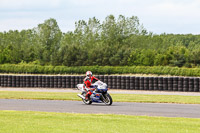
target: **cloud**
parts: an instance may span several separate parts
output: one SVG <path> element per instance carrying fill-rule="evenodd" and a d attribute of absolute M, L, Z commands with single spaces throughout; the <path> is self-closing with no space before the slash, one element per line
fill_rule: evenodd
<path fill-rule="evenodd" d="M 136 15 L 140 18 L 140 22 L 143 23 L 147 30 L 152 31 L 155 33 L 165 33 L 163 32 L 170 33 L 181 33 L 185 34 L 190 33 L 199 34 L 200 29 L 198 25 L 200 22 L 200 14 L 197 12 L 200 12 L 200 1 L 196 0 L 181 0 L 183 1 L 175 0 L 166 0 L 158 1 L 154 0 L 154 3 L 152 0 L 151 3 L 147 3 L 142 6 L 137 5 L 133 10 L 135 11 Z"/>
<path fill-rule="evenodd" d="M 163 15 L 170 16 L 184 16 L 193 15 L 194 12 L 196 16 L 197 15 L 197 11 L 199 11 L 200 2 L 198 1 L 190 1 L 190 2 L 188 1 L 180 3 L 181 2 L 173 1 L 167 1 L 165 2 L 160 3 L 150 6 L 149 8 L 155 15 L 159 15 L 159 16 Z"/>
<path fill-rule="evenodd" d="M 199 25 L 200 21 L 200 1 L 198 0 L 0 0 L 0 31 L 6 27 L 11 30 L 14 26 L 10 22 L 11 20 L 16 21 L 19 28 L 24 26 L 25 28 L 32 24 L 32 27 L 37 26 L 38 22 L 34 20 L 40 20 L 40 24 L 45 20 L 50 18 L 54 18 L 57 20 L 61 30 L 65 32 L 74 28 L 74 22 L 82 19 L 87 21 L 90 18 L 95 17 L 100 20 L 104 22 L 106 16 L 113 14 L 117 19 L 119 15 L 124 15 L 125 17 L 138 16 L 141 22 L 147 30 L 152 31 L 159 34 L 164 32 L 169 33 L 191 33 L 200 31 Z M 26 21 L 26 22 L 19 21 L 21 20 Z M 8 22 L 8 24 L 5 23 Z"/>
<path fill-rule="evenodd" d="M 10 19 L 1 20 L 0 25 L 0 31 L 16 30 L 31 29 L 38 26 L 37 25 L 37 24 L 42 23 L 43 23 L 43 20 L 36 19 L 24 18 L 20 19 L 14 18 Z"/>
<path fill-rule="evenodd" d="M 11 10 L 9 11 L 15 10 L 30 9 L 45 8 L 43 9 L 50 8 L 56 8 L 60 6 L 62 1 L 63 0 L 0 0 L 0 9 L 3 10 L 8 10 L 6 11 Z"/>

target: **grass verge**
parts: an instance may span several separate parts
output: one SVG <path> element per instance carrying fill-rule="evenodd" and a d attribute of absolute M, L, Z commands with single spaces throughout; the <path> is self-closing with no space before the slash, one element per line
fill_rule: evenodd
<path fill-rule="evenodd" d="M 189 132 L 194 133 L 198 133 L 200 130 L 200 119 L 194 118 L 174 118 L 160 117 L 138 116 L 121 115 L 105 114 L 83 114 L 63 113 L 41 112 L 19 111 L 0 111 L 0 126 L 1 128 L 0 133 L 67 133 L 92 133 L 90 132 L 101 133 L 103 132 L 108 133 L 178 133 L 176 132 L 183 133 Z"/>
<path fill-rule="evenodd" d="M 114 102 L 136 102 L 155 103 L 171 103 L 190 104 L 200 104 L 200 96 L 189 96 L 171 95 L 153 95 L 135 94 L 111 94 L 112 97 Z M 49 100 L 73 100 L 78 101 L 82 100 L 77 96 L 77 93 L 61 92 L 35 92 L 17 91 L 0 91 L 0 99 L 35 99 L 44 100 L 42 99 Z"/>

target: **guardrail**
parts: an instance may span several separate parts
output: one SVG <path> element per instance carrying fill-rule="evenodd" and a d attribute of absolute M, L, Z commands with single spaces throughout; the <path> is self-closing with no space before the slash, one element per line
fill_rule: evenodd
<path fill-rule="evenodd" d="M 100 79 L 102 81 L 108 84 L 109 88 L 114 89 L 138 90 L 151 90 L 170 91 L 174 91 L 195 92 L 200 92 L 200 78 L 194 77 L 146 77 L 124 76 L 110 76 L 98 75 L 94 77 L 96 77 Z M 76 84 L 83 83 L 84 76 L 29 76 L 4 75 L 0 75 L 0 86 L 3 87 L 28 87 L 49 88 L 75 88 Z"/>

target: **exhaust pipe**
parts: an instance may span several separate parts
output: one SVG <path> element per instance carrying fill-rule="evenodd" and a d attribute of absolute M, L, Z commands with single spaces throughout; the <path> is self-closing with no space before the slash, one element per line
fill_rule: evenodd
<path fill-rule="evenodd" d="M 80 94 L 78 94 L 76 95 L 83 99 L 85 99 L 85 97 Z"/>

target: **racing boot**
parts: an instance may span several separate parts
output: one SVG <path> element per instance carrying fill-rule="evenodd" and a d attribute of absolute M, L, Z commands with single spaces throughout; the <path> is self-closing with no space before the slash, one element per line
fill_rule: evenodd
<path fill-rule="evenodd" d="M 90 100 L 91 91 L 88 91 L 85 97 L 85 100 Z"/>

